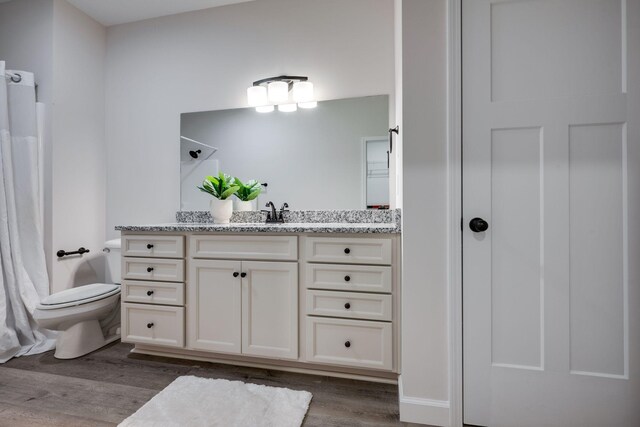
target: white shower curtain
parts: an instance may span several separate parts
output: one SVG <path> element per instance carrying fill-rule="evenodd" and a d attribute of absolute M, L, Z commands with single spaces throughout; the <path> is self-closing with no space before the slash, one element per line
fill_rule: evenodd
<path fill-rule="evenodd" d="M 39 301 L 50 293 L 44 253 L 41 217 L 40 195 L 38 135 L 34 77 L 32 73 L 16 71 L 23 79 L 17 83 L 6 78 L 5 61 L 0 61 L 0 347 L 0 364 L 13 357 L 43 352 L 55 348 L 55 337 L 52 332 L 39 328 L 34 321 L 32 315 Z"/>

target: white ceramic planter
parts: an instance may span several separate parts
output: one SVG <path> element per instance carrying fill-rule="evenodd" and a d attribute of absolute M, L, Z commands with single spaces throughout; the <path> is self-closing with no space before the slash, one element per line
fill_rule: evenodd
<path fill-rule="evenodd" d="M 234 199 L 234 210 L 238 212 L 244 212 L 256 210 L 255 207 L 255 200 L 253 201 L 242 201 L 238 199 Z"/>
<path fill-rule="evenodd" d="M 216 198 L 212 198 L 210 204 L 210 211 L 214 221 L 214 223 L 221 224 L 228 224 L 232 215 L 233 211 L 233 200 L 231 199 L 221 200 Z"/>

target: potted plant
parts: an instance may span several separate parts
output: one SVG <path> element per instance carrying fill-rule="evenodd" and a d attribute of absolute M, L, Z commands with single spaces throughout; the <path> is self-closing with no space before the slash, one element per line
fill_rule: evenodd
<path fill-rule="evenodd" d="M 217 177 L 211 176 L 207 176 L 203 182 L 202 187 L 198 187 L 200 190 L 213 196 L 210 207 L 212 216 L 215 223 L 225 224 L 229 223 L 233 212 L 233 206 L 231 196 L 237 192 L 239 188 L 235 183 L 235 179 L 229 175 L 220 172 Z"/>
<path fill-rule="evenodd" d="M 250 211 L 254 210 L 253 204 L 255 199 L 258 197 L 261 192 L 261 183 L 255 180 L 250 180 L 244 183 L 239 179 L 235 177 L 235 185 L 239 187 L 235 194 L 237 198 L 235 208 L 236 211 Z"/>

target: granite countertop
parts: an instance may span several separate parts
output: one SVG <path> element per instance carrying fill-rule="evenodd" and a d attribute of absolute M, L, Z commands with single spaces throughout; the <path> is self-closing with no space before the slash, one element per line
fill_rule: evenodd
<path fill-rule="evenodd" d="M 116 230 L 123 231 L 146 232 L 198 232 L 241 233 L 380 233 L 399 233 L 398 227 L 392 223 L 290 223 L 276 224 L 254 223 L 236 223 L 224 224 L 202 223 L 170 223 L 166 224 L 142 225 L 117 226 Z"/>
<path fill-rule="evenodd" d="M 114 227 L 120 231 L 145 232 L 207 232 L 230 233 L 349 233 L 372 234 L 401 234 L 401 213 L 399 209 L 377 211 L 371 210 L 313 211 L 286 211 L 285 216 L 286 223 L 266 224 L 262 212 L 234 212 L 230 224 L 213 224 L 210 215 L 207 211 L 177 211 L 175 223 L 141 225 L 125 225 Z"/>

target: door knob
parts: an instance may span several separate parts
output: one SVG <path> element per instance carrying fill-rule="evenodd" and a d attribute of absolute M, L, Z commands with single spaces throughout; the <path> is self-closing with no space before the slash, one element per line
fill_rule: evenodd
<path fill-rule="evenodd" d="M 489 225 L 486 221 L 481 218 L 476 217 L 472 219 L 469 223 L 469 227 L 472 231 L 477 233 L 486 231 L 489 227 Z"/>

